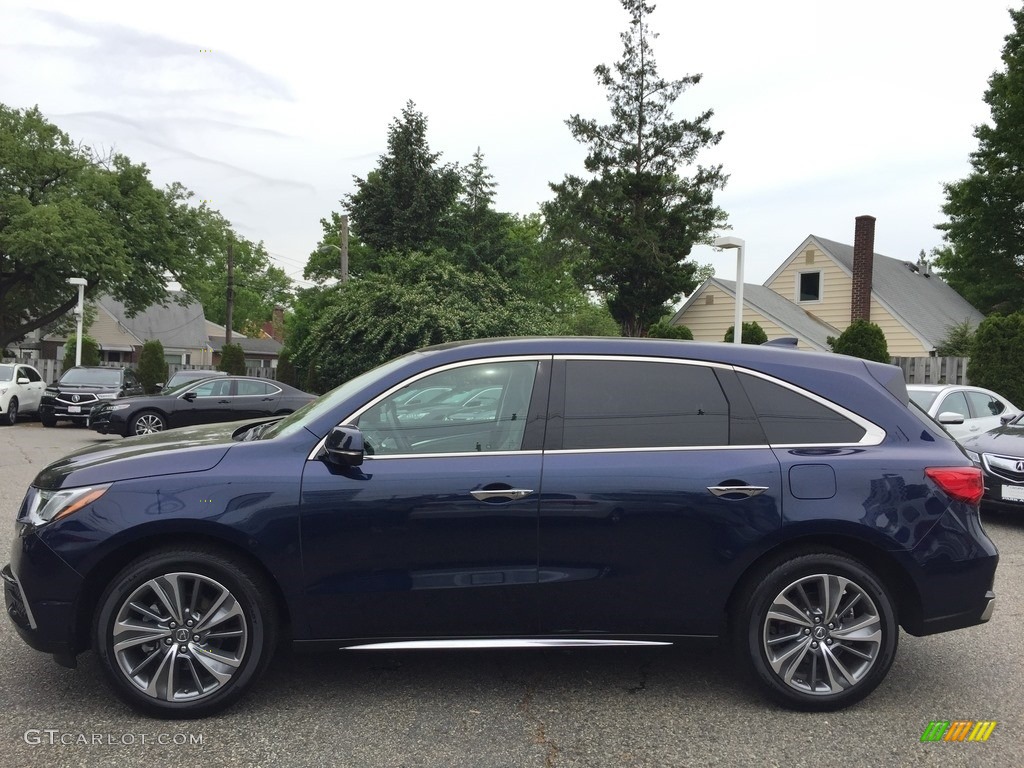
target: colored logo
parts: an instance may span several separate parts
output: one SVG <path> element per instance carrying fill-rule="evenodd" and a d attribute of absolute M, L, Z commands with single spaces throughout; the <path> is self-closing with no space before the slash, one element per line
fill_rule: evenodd
<path fill-rule="evenodd" d="M 952 741 L 987 741 L 997 725 L 997 721 L 931 721 L 922 734 L 920 741 L 925 742 Z"/>

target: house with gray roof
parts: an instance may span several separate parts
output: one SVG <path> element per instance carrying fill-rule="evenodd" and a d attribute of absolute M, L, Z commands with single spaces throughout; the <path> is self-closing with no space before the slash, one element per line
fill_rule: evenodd
<path fill-rule="evenodd" d="M 744 284 L 743 322 L 758 321 L 770 339 L 789 335 L 798 338 L 798 346 L 807 349 L 830 349 L 824 339 L 838 335 L 855 319 L 867 319 L 883 328 L 891 356 L 932 356 L 952 326 L 966 321 L 975 328 L 985 317 L 922 262 L 906 261 L 874 253 L 874 217 L 857 217 L 853 246 L 810 234 L 761 286 Z M 735 282 L 712 278 L 700 286 L 670 321 L 688 326 L 697 340 L 720 341 L 733 322 L 735 305 Z"/>

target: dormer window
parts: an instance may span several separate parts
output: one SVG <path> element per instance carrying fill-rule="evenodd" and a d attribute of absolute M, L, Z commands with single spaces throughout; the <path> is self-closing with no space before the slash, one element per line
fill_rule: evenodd
<path fill-rule="evenodd" d="M 804 272 L 798 273 L 798 295 L 797 299 L 799 303 L 812 302 L 818 302 L 822 300 L 821 283 L 821 270 L 816 271 Z"/>

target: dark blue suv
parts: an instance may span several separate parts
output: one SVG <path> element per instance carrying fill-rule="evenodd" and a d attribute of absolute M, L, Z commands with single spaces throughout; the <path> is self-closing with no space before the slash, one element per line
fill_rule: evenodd
<path fill-rule="evenodd" d="M 82 450 L 40 471 L 20 508 L 12 562 L 4 570 L 8 613 L 25 641 L 69 666 L 87 648 L 95 649 L 116 692 L 140 710 L 164 717 L 196 717 L 233 702 L 263 671 L 279 639 L 324 649 L 638 645 L 666 645 L 690 637 L 734 640 L 744 665 L 767 692 L 791 708 L 836 709 L 864 697 L 882 681 L 894 659 L 900 626 L 917 636 L 983 623 L 991 617 L 997 552 L 979 522 L 982 474 L 947 435 L 909 402 L 900 369 L 852 358 L 779 348 L 636 339 L 519 338 L 468 342 L 422 349 L 353 379 L 288 417 L 165 432 Z M 443 403 L 470 391 L 463 403 L 457 410 Z M 409 394 L 428 390 L 449 396 L 430 399 Z"/>

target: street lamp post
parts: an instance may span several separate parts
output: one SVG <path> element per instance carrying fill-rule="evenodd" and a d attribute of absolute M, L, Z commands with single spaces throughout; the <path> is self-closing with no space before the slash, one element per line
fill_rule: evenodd
<path fill-rule="evenodd" d="M 733 343 L 742 344 L 742 327 L 743 293 L 744 286 L 743 279 L 743 269 L 745 241 L 737 237 L 728 236 L 715 239 L 714 246 L 724 250 L 737 249 L 737 262 L 735 296 L 734 336 Z"/>
<path fill-rule="evenodd" d="M 84 307 L 84 290 L 88 283 L 84 278 L 73 277 L 67 279 L 67 283 L 78 286 L 78 300 L 75 312 L 77 316 L 76 351 L 75 366 L 81 366 L 81 360 L 83 327 Z"/>

